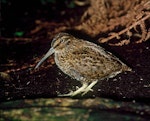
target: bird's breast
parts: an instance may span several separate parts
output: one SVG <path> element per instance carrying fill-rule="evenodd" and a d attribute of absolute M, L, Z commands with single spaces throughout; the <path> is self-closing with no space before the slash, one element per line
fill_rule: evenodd
<path fill-rule="evenodd" d="M 69 53 L 63 52 L 59 52 L 57 53 L 56 51 L 55 56 L 55 58 L 54 56 L 56 64 L 65 74 L 66 72 L 69 68 L 71 66 L 70 62 L 69 64 L 71 58 L 70 57 Z"/>

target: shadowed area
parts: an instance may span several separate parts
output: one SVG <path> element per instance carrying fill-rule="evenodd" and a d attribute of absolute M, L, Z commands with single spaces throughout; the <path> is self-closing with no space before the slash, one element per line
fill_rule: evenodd
<path fill-rule="evenodd" d="M 93 121 L 97 120 L 108 121 L 148 121 L 150 118 L 150 62 L 149 20 L 150 16 L 149 11 L 149 0 L 83 0 L 82 6 L 79 0 L 33 0 L 29 1 L 25 0 L 1 0 L 0 3 L 0 80 L 0 121 L 28 121 L 35 120 L 72 121 Z M 82 86 L 80 82 L 71 78 L 62 72 L 56 65 L 52 56 L 42 63 L 38 69 L 35 69 L 36 65 L 50 48 L 52 40 L 56 34 L 61 32 L 66 32 L 78 38 L 83 39 L 98 44 L 113 54 L 130 67 L 132 68 L 132 72 L 123 72 L 112 78 L 99 81 L 92 89 L 94 89 L 83 96 L 79 94 L 73 97 L 61 97 L 57 95 L 69 93 L 76 90 Z"/>

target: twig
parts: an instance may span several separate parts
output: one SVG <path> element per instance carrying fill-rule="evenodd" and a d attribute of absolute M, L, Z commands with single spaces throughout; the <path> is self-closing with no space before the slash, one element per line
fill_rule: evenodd
<path fill-rule="evenodd" d="M 147 16 L 143 17 L 142 19 L 135 22 L 130 26 L 121 31 L 117 33 L 112 35 L 112 36 L 102 39 L 100 38 L 98 41 L 102 43 L 108 42 L 108 41 L 121 35 L 124 33 L 125 33 L 130 30 L 136 26 L 141 24 L 142 22 L 143 24 L 143 20 L 144 21 L 150 17 L 150 13 L 147 13 Z"/>
<path fill-rule="evenodd" d="M 19 38 L 15 37 L 16 38 L 10 38 L 0 37 L 0 42 L 4 42 L 8 44 L 12 42 L 23 42 L 28 43 L 32 41 L 34 39 L 30 38 L 23 38 L 17 37 Z"/>

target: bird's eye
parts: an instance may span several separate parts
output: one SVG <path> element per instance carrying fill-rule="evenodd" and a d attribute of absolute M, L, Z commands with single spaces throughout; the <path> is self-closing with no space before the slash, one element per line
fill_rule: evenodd
<path fill-rule="evenodd" d="M 62 44 L 64 41 L 65 43 L 65 39 L 61 39 Z"/>

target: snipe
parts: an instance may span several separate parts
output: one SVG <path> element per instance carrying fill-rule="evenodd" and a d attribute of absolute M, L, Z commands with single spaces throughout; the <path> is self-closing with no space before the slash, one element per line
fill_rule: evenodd
<path fill-rule="evenodd" d="M 36 66 L 35 69 L 39 67 L 43 61 L 47 59 L 48 57 L 54 53 L 54 56 L 56 64 L 64 73 L 77 80 L 81 82 L 82 83 L 82 87 L 73 92 L 73 91 L 68 94 L 63 94 L 69 96 L 73 96 L 81 93 L 85 94 L 89 91 L 93 89 L 91 89 L 99 80 L 103 80 L 105 78 L 111 78 L 124 71 L 131 71 L 131 69 L 117 58 L 110 53 L 106 51 L 101 47 L 93 43 L 80 39 L 76 38 L 73 36 L 69 34 L 65 33 L 59 33 L 59 34 L 55 36 L 51 44 L 51 48 L 49 50 L 46 54 Z"/>

